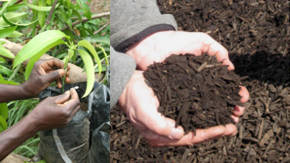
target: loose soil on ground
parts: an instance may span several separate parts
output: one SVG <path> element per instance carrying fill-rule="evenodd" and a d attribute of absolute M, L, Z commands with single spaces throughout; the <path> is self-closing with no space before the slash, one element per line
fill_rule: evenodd
<path fill-rule="evenodd" d="M 162 147 L 158 148 L 149 146 L 128 121 L 125 116 L 118 107 L 112 109 L 111 116 L 112 129 L 111 132 L 111 162 L 180 162 L 185 163 L 190 162 L 249 162 L 272 162 L 270 163 L 290 162 L 290 65 L 289 42 L 290 35 L 289 18 L 289 0 L 276 1 L 256 0 L 223 0 L 219 1 L 207 0 L 158 0 L 159 5 L 162 12 L 172 14 L 175 16 L 180 30 L 206 32 L 229 50 L 230 58 L 235 66 L 235 73 L 240 76 L 242 85 L 246 86 L 250 93 L 251 98 L 246 106 L 247 110 L 241 119 L 238 125 L 238 135 L 230 137 L 225 137 L 209 141 L 189 147 Z"/>

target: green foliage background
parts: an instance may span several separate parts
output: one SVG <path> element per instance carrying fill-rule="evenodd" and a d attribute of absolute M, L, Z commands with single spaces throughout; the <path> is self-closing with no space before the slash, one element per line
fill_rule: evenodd
<path fill-rule="evenodd" d="M 102 71 L 104 78 L 100 81 L 108 85 L 109 56 L 110 34 L 109 17 L 98 17 L 98 14 L 90 12 L 90 0 L 78 0 L 74 1 L 66 0 L 34 0 L 30 1 L 8 0 L 0 0 L 0 38 L 4 38 L 10 41 L 24 45 L 35 36 L 42 32 L 49 30 L 60 30 L 70 37 L 74 44 L 76 44 L 81 40 L 87 40 L 93 45 L 101 61 Z M 38 104 L 39 100 L 37 99 L 27 99 L 29 100 L 13 101 L 6 104 L 1 104 L 0 111 L 0 116 L 4 117 L 6 122 L 7 127 L 11 127 L 27 114 Z M 2 43 L 0 40 L 0 84 L 20 84 L 24 82 L 24 77 L 25 67 L 19 66 L 15 69 L 13 69 L 11 57 L 9 57 L 9 51 L 3 51 Z M 36 154 L 38 149 L 39 137 L 36 135 L 17 148 L 14 152 L 27 157 L 31 158 Z M 48 52 L 48 54 L 57 58 L 63 60 L 67 54 L 68 49 L 65 45 L 61 45 L 54 48 Z M 84 67 L 81 57 L 76 57 L 71 61 L 75 64 L 81 67 Z M 5 107 L 2 106 L 7 106 L 8 110 L 8 116 L 5 118 Z M 99 70 L 96 65 L 95 73 L 99 73 Z M 109 54 L 106 59 L 105 54 Z M 0 122 L 0 132 L 2 126 Z"/>

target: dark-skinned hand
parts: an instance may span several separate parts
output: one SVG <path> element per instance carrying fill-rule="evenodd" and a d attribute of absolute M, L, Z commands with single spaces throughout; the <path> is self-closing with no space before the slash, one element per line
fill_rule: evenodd
<path fill-rule="evenodd" d="M 35 125 L 38 129 L 39 130 L 43 130 L 61 127 L 65 126 L 72 118 L 77 111 L 78 111 L 80 107 L 80 103 L 78 95 L 75 89 L 70 89 L 70 90 L 61 95 L 53 97 L 49 97 L 44 100 L 40 103 L 29 113 L 28 117 L 34 121 Z"/>
<path fill-rule="evenodd" d="M 66 75 L 66 82 L 69 83 L 69 75 L 64 69 L 64 63 L 61 61 L 57 59 L 50 59 L 48 60 L 41 60 L 35 63 L 34 67 L 31 73 L 30 77 L 26 82 L 22 84 L 22 87 L 29 97 L 33 97 L 38 95 L 41 91 L 48 87 L 53 81 L 57 81 L 57 85 L 60 89 L 62 87 L 62 83 L 61 78 Z M 69 66 L 68 69 L 69 71 Z"/>

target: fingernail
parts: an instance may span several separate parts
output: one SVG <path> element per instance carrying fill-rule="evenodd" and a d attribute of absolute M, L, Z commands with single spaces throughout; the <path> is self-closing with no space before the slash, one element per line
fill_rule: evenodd
<path fill-rule="evenodd" d="M 241 109 L 237 106 L 235 106 L 234 110 L 239 112 L 240 110 Z"/>
<path fill-rule="evenodd" d="M 183 135 L 183 130 L 180 128 L 174 128 L 171 132 L 170 137 L 174 139 L 180 139 Z"/>

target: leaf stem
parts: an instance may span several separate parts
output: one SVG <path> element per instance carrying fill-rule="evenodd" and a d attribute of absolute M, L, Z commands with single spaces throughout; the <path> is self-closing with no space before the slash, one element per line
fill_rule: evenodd
<path fill-rule="evenodd" d="M 92 16 L 90 19 L 86 18 L 82 19 L 81 21 L 77 21 L 72 23 L 72 27 L 73 27 L 81 23 L 87 22 L 87 21 L 95 19 L 106 16 L 109 16 L 110 14 L 110 12 L 105 12 L 103 13 L 97 14 Z M 69 27 L 64 27 L 62 30 L 62 31 L 67 29 Z"/>

